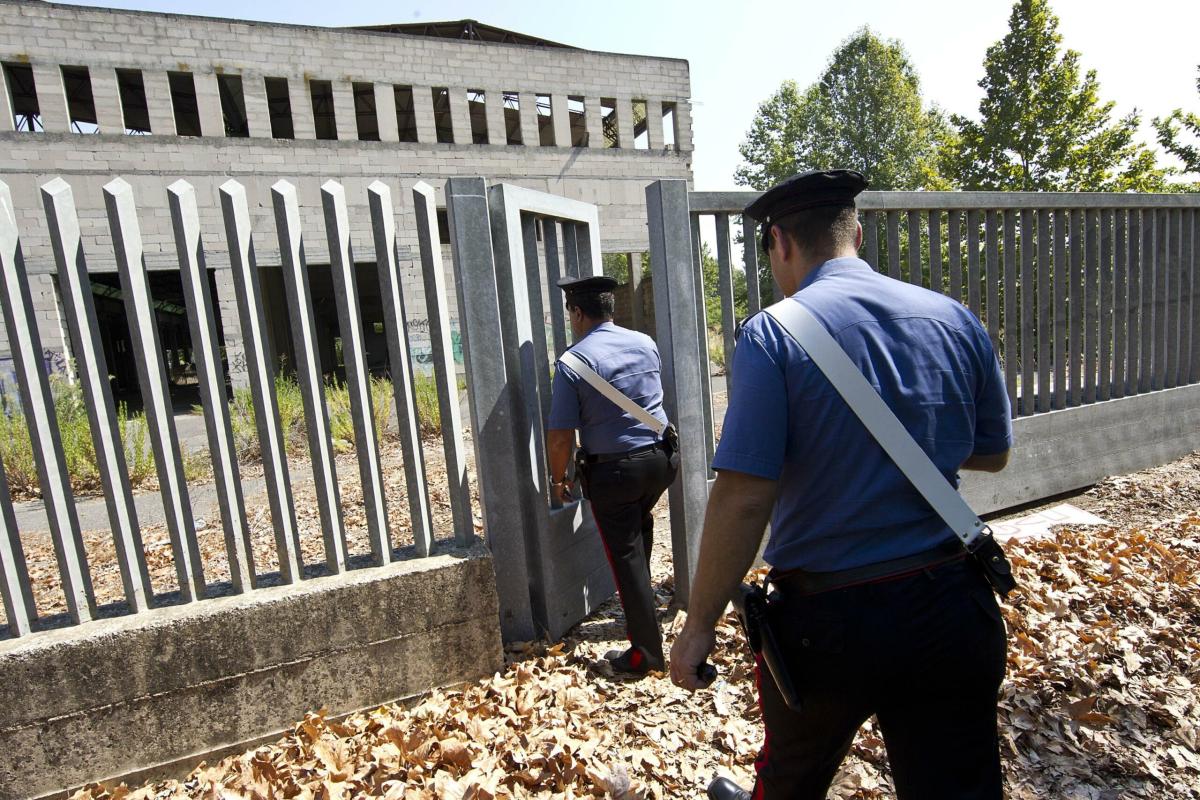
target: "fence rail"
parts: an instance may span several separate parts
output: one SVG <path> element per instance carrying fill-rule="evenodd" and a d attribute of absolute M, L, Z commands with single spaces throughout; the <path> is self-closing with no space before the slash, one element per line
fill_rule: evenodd
<path fill-rule="evenodd" d="M 324 567 L 306 572 L 279 409 L 245 188 L 233 179 L 220 186 L 219 197 L 244 345 L 280 582 L 291 583 L 312 575 L 341 573 L 348 568 L 346 529 L 329 426 L 296 187 L 284 180 L 272 187 L 289 322 L 295 350 L 324 555 Z M 95 310 L 72 188 L 58 177 L 42 186 L 42 199 L 52 239 L 75 372 L 85 403 L 127 608 L 135 614 L 163 601 L 151 584 Z M 15 365 L 22 414 L 27 422 L 69 618 L 77 625 L 96 617 L 97 603 L 41 347 L 11 194 L 0 182 L 0 303 Z M 132 186 L 117 178 L 103 187 L 111 239 L 119 273 L 174 567 L 179 601 L 193 603 L 219 591 L 207 580 L 171 405 Z M 249 519 L 232 429 L 226 382 L 194 187 L 182 179 L 166 188 L 173 229 L 229 569 L 229 592 L 249 592 L 257 583 Z M 371 564 L 382 565 L 396 559 L 369 383 L 345 192 L 340 183 L 328 180 L 321 189 L 358 462 Z M 426 465 L 419 431 L 400 271 L 396 256 L 396 223 L 389 186 L 376 180 L 367 190 L 375 259 L 382 289 L 387 343 L 415 556 L 429 556 L 435 543 Z M 432 350 L 455 545 L 471 545 L 474 526 L 450 330 L 452 305 L 440 256 L 438 223 L 430 187 L 420 183 L 413 191 Z M 39 628 L 39 615 L 8 485 L 0 462 L 0 588 L 9 629 L 16 637 Z"/>

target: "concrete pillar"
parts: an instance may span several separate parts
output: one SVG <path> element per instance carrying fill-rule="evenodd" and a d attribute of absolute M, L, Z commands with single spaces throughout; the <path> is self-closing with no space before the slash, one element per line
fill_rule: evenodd
<path fill-rule="evenodd" d="M 249 131 L 249 135 L 254 138 L 270 138 L 272 134 L 269 108 L 264 77 L 256 74 L 252 75 L 242 74 L 242 80 L 243 94 Z"/>
<path fill-rule="evenodd" d="M 344 80 L 331 80 L 335 119 L 335 123 L 338 140 L 343 141 L 358 141 L 358 134 L 352 83 Z"/>
<path fill-rule="evenodd" d="M 690 103 L 687 99 L 681 99 L 676 102 L 676 115 L 677 149 L 682 152 L 691 152 L 693 148 L 692 135 L 692 121 Z"/>
<path fill-rule="evenodd" d="M 168 75 L 165 71 L 143 71 L 142 76 L 147 102 L 148 115 L 152 134 L 173 136 L 177 134 L 174 118 L 174 112 L 171 98 Z"/>
<path fill-rule="evenodd" d="M 551 105 L 555 140 L 555 144 L 560 147 L 570 147 L 572 143 L 570 120 L 566 95 L 555 94 L 551 96 Z"/>
<path fill-rule="evenodd" d="M 437 140 L 432 98 L 432 87 L 425 85 L 414 85 L 412 89 L 418 138 L 419 143 L 435 143 Z"/>
<path fill-rule="evenodd" d="M 124 135 L 125 129 L 115 69 L 108 67 L 101 67 L 88 70 L 100 134 Z"/>
<path fill-rule="evenodd" d="M 10 96 L 4 71 L 1 67 L 0 70 L 0 132 L 13 131 L 15 126 Z M 6 348 L 0 349 L 0 353 L 8 352 Z"/>
<path fill-rule="evenodd" d="M 207 137 L 225 137 L 225 126 L 216 73 L 192 73 L 200 121 L 201 135 Z"/>
<path fill-rule="evenodd" d="M 469 108 L 465 89 L 454 87 L 448 89 L 453 130 L 453 139 L 456 144 L 471 144 L 473 140 L 471 130 Z"/>
<path fill-rule="evenodd" d="M 657 99 L 646 100 L 647 118 L 648 144 L 651 151 L 660 152 L 664 149 L 664 144 L 661 101 Z"/>
<path fill-rule="evenodd" d="M 495 145 L 507 145 L 507 132 L 504 119 L 503 98 L 503 89 L 487 89 L 485 96 L 485 106 L 489 139 L 489 143 Z"/>
<path fill-rule="evenodd" d="M 540 146 L 540 140 L 536 105 L 537 101 L 536 93 L 519 92 L 520 113 L 523 141 L 526 146 L 535 147 Z"/>
<path fill-rule="evenodd" d="M 66 132 L 70 130 L 70 124 L 60 66 L 52 64 L 35 64 L 32 68 L 42 123 L 45 132 Z"/>
<path fill-rule="evenodd" d="M 229 380 L 234 388 L 249 388 L 249 380 L 241 325 L 238 311 L 232 269 L 217 269 L 215 273 L 216 295 L 218 304 L 224 343 L 227 355 Z"/>
<path fill-rule="evenodd" d="M 307 80 L 300 78 L 288 77 L 288 91 L 295 139 L 312 140 L 316 138 L 315 127 L 311 96 Z"/>
<path fill-rule="evenodd" d="M 616 97 L 619 138 L 619 147 L 623 149 L 634 149 L 634 131 L 632 102 L 630 97 Z"/>
<path fill-rule="evenodd" d="M 588 134 L 588 146 L 594 148 L 605 148 L 600 98 L 588 96 L 585 99 L 585 118 Z"/>
<path fill-rule="evenodd" d="M 380 141 L 389 142 L 399 142 L 399 135 L 397 113 L 395 101 L 395 93 L 392 83 L 374 83 L 374 93 L 377 119 Z"/>

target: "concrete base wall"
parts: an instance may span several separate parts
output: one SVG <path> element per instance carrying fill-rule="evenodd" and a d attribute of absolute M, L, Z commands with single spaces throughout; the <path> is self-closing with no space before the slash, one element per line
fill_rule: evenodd
<path fill-rule="evenodd" d="M 307 712 L 323 708 L 336 715 L 408 697 L 497 671 L 503 664 L 492 559 L 482 545 L 472 549 L 304 582 L 298 586 L 267 588 L 240 596 L 221 598 L 0 642 L 0 798 L 36 797 L 95 780 L 132 774 L 148 779 L 157 771 L 182 771 L 208 755 L 288 729 Z"/>
<path fill-rule="evenodd" d="M 1166 463 L 1200 448 L 1200 384 L 1021 418 L 1014 421 L 1014 444 L 1010 462 L 1004 471 L 994 474 L 962 472 L 962 493 L 975 511 L 981 514 L 1012 507 L 1084 487 L 1105 478 Z"/>

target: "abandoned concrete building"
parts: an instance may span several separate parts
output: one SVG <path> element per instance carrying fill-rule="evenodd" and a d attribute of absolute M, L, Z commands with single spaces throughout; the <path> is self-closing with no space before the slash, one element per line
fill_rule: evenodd
<path fill-rule="evenodd" d="M 324 28 L 70 6 L 30 0 L 0 0 L 0 177 L 11 189 L 48 369 L 67 370 L 70 361 L 39 185 L 59 175 L 73 186 L 110 371 L 118 397 L 137 396 L 137 374 L 126 353 L 129 337 L 101 189 L 115 175 L 129 181 L 136 194 L 165 359 L 180 377 L 180 402 L 186 402 L 189 339 L 165 190 L 174 179 L 185 178 L 197 188 L 204 241 L 232 382 L 239 384 L 240 338 L 217 188 L 231 177 L 247 188 L 271 343 L 277 358 L 287 359 L 290 345 L 269 187 L 282 178 L 298 187 L 326 373 L 337 374 L 337 322 L 332 293 L 318 187 L 331 177 L 344 183 L 351 209 L 366 210 L 368 183 L 381 178 L 393 191 L 413 358 L 419 366 L 428 353 L 422 283 L 413 264 L 417 242 L 411 227 L 411 188 L 420 179 L 440 189 L 448 177 L 477 175 L 598 204 L 604 253 L 639 253 L 647 249 L 644 186 L 657 178 L 691 178 L 692 138 L 687 61 L 584 50 L 469 21 L 346 28 Z M 373 263 L 358 264 L 364 328 L 373 366 L 386 368 L 381 305 Z M 355 253 L 372 257 L 370 229 L 354 227 L 350 234 Z M 0 331 L 0 394 L 12 377 L 7 342 Z M 350 213 L 354 225 L 365 226 L 368 213 Z"/>

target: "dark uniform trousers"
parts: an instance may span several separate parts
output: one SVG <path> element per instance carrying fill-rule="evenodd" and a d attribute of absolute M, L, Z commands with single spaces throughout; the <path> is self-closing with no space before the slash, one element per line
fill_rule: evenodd
<path fill-rule="evenodd" d="M 756 762 L 755 798 L 823 799 L 861 724 L 875 714 L 886 748 L 898 798 L 928 800 L 1003 797 L 996 713 L 997 693 L 1006 668 L 1006 633 L 995 597 L 973 562 L 960 559 L 901 578 L 814 594 L 788 597 L 782 588 L 780 606 L 771 606 L 784 655 L 803 703 L 801 712 L 792 711 L 784 702 L 768 670 L 759 665 L 759 693 L 767 737 Z"/>
<path fill-rule="evenodd" d="M 667 453 L 662 448 L 655 448 L 621 459 L 588 465 L 585 478 L 585 489 L 613 572 L 626 620 L 629 641 L 653 658 L 663 658 L 662 640 L 657 619 L 654 594 L 651 586 L 649 560 L 653 542 L 653 507 L 675 477 L 676 469 L 670 465 Z"/>

